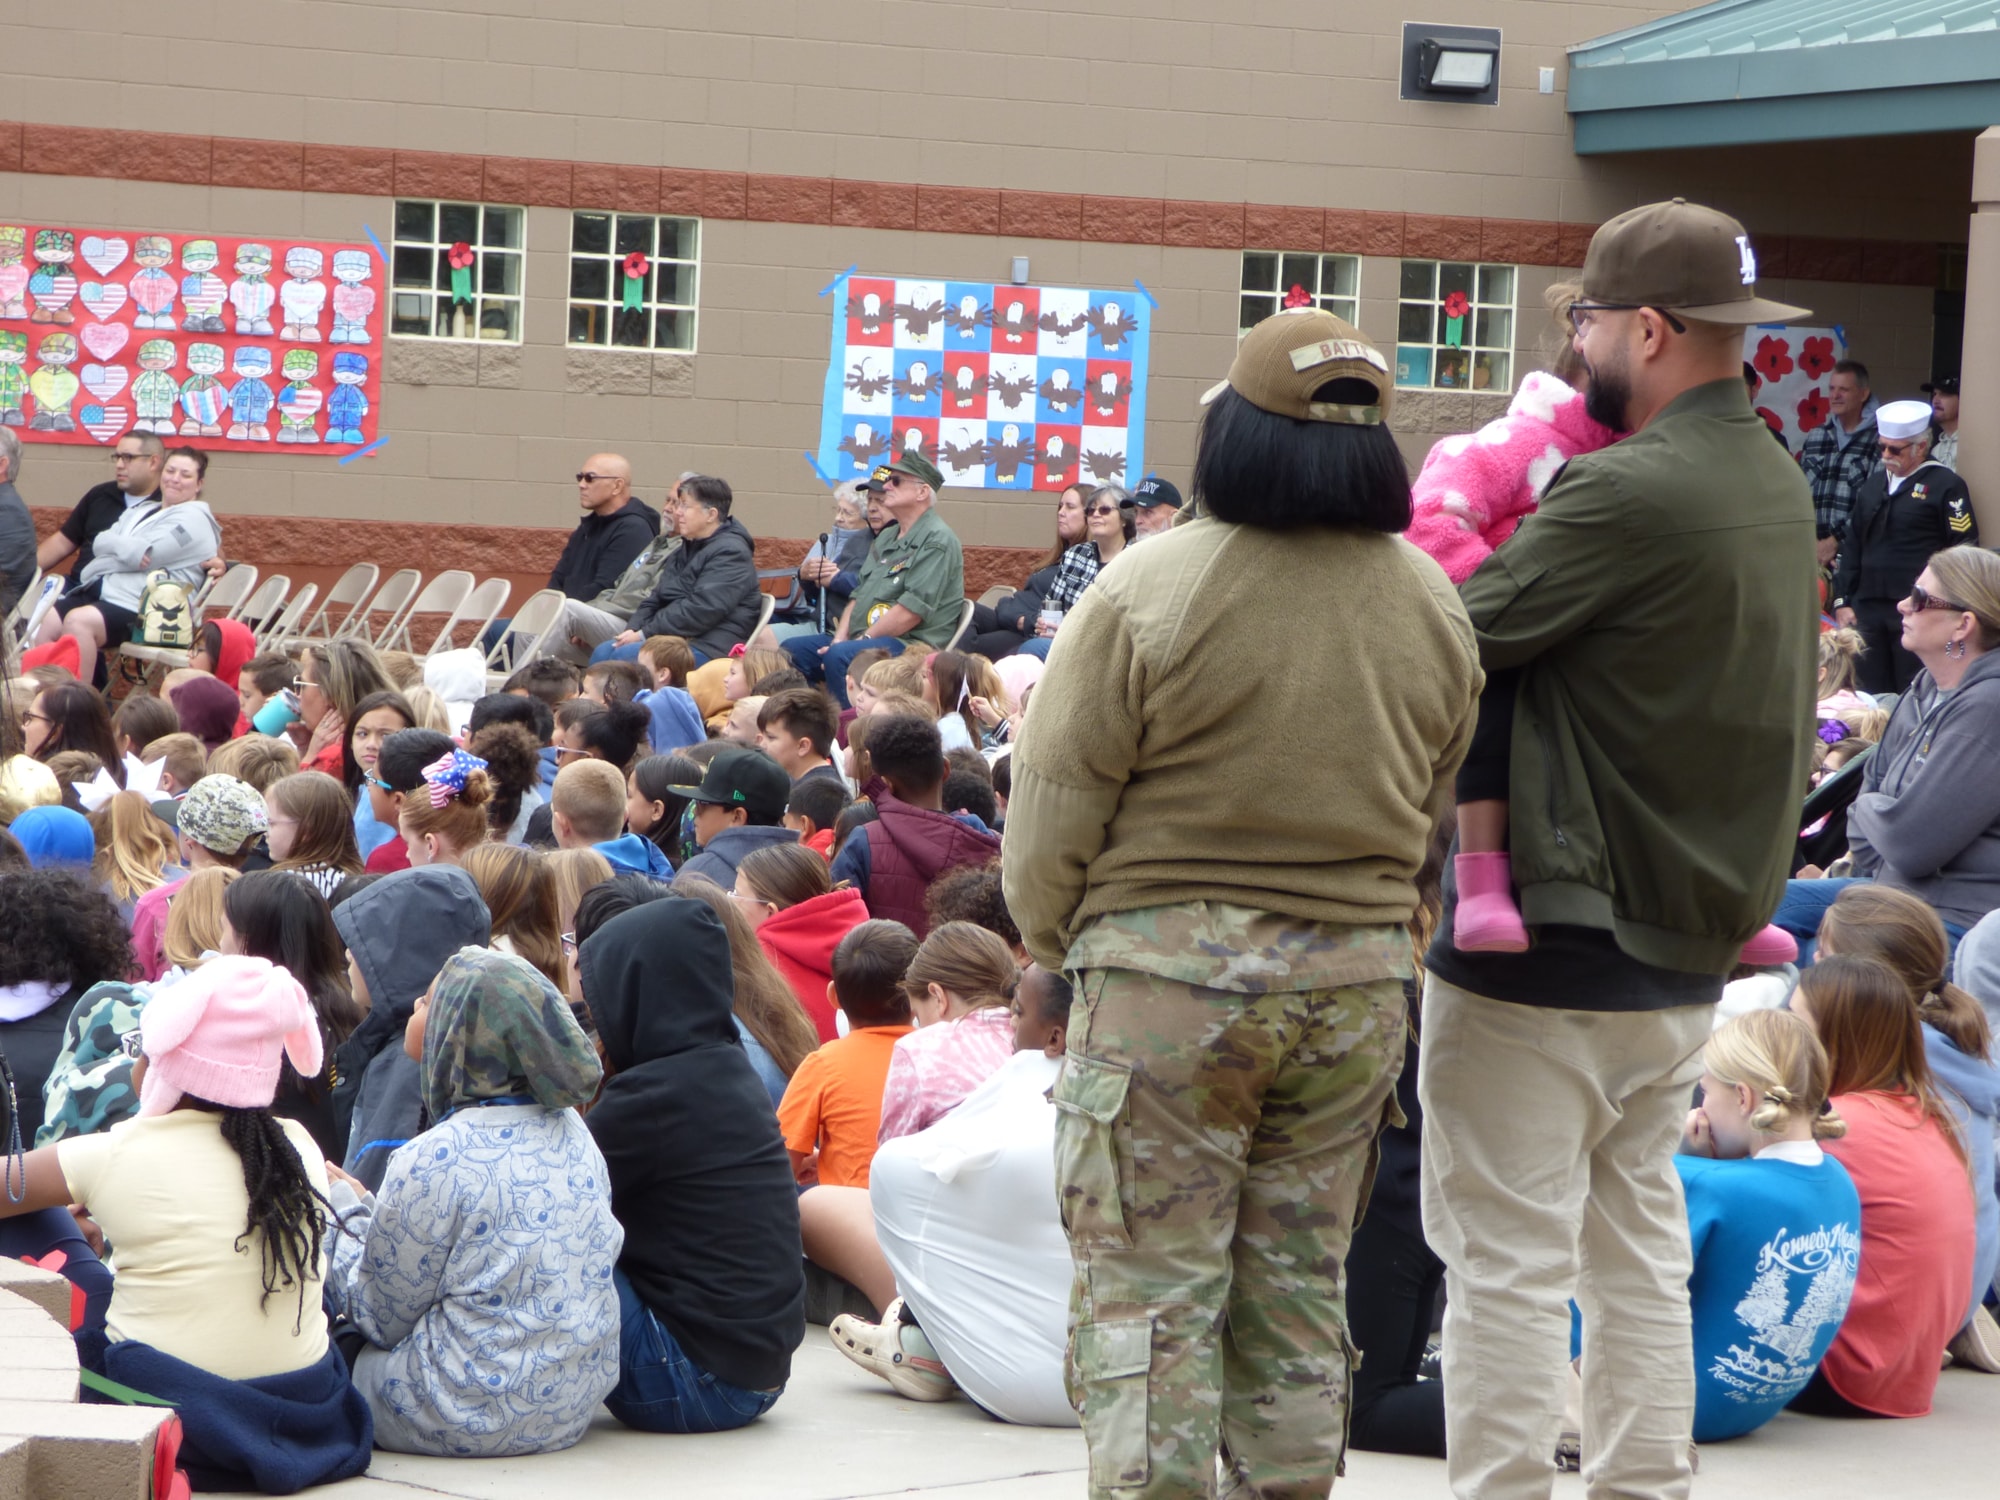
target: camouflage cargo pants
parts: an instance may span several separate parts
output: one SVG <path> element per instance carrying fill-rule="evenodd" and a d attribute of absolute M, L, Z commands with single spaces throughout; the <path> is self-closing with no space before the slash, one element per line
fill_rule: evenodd
<path fill-rule="evenodd" d="M 1216 1492 L 1218 1454 L 1224 1494 L 1271 1500 L 1324 1500 L 1343 1462 L 1351 1350 L 1344 1311 L 1343 1265 L 1403 1056 L 1405 1000 L 1396 978 L 1315 990 L 1245 993 L 1204 987 L 1130 969 L 1079 971 L 1066 1060 L 1053 1096 L 1058 1109 L 1055 1175 L 1075 1264 L 1068 1390 L 1084 1421 L 1092 1497 L 1208 1497 Z"/>

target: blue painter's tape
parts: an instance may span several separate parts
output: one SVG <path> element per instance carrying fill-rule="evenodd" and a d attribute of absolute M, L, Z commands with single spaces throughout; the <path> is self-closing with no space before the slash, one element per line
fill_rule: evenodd
<path fill-rule="evenodd" d="M 379 436 L 376 440 L 364 447 L 342 457 L 338 461 L 339 465 L 344 466 L 360 458 L 370 455 L 387 444 L 391 438 L 387 434 Z"/>
<path fill-rule="evenodd" d="M 803 456 L 817 477 L 825 484 L 831 485 L 835 483 L 825 472 L 812 452 L 804 452 Z"/>
<path fill-rule="evenodd" d="M 1157 310 L 1159 303 L 1144 283 L 1135 279 L 1134 286 L 1146 299 L 1149 305 Z"/>
<path fill-rule="evenodd" d="M 1848 341 L 1843 324 L 1834 324 L 1833 331 L 1843 347 L 1844 348 L 1848 345 Z"/>
<path fill-rule="evenodd" d="M 823 297 L 831 293 L 849 276 L 857 269 L 859 263 L 850 265 L 819 291 L 818 296 Z"/>
<path fill-rule="evenodd" d="M 390 257 L 371 226 L 364 224 L 364 231 L 386 268 L 390 263 Z"/>

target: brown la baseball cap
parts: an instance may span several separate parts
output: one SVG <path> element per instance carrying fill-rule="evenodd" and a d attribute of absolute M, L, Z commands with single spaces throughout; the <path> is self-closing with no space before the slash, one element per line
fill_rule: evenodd
<path fill-rule="evenodd" d="M 1200 402 L 1206 407 L 1228 387 L 1264 411 L 1297 419 L 1365 426 L 1379 425 L 1387 420 L 1393 389 L 1391 366 L 1379 349 L 1356 328 L 1321 308 L 1284 309 L 1260 322 L 1241 338 L 1227 378 L 1206 392 Z M 1376 401 L 1365 404 L 1339 404 L 1314 401 L 1314 393 L 1329 382 L 1341 379 L 1361 380 L 1374 389 Z"/>
<path fill-rule="evenodd" d="M 1747 232 L 1739 221 L 1716 210 L 1678 198 L 1633 209 L 1602 224 L 1592 238 L 1583 268 L 1581 303 L 1626 308 L 1651 307 L 1699 321 L 1724 324 L 1784 323 L 1810 316 L 1811 310 L 1759 297 L 1755 289 L 1758 264 Z"/>
<path fill-rule="evenodd" d="M 917 452 L 906 451 L 891 463 L 877 466 L 860 488 L 864 492 L 881 492 L 890 473 L 899 473 L 916 479 L 930 486 L 935 493 L 944 487 L 943 475 L 932 463 Z"/>

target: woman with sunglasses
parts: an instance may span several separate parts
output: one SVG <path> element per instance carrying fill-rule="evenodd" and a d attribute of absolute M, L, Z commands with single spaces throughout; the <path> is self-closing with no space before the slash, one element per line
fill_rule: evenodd
<path fill-rule="evenodd" d="M 1920 660 L 1904 645 L 1899 607 L 1929 556 L 1941 547 L 1979 542 L 1975 521 L 1965 480 L 1931 457 L 1931 410 L 1927 401 L 1908 400 L 1887 403 L 1876 413 L 1882 461 L 1859 487 L 1841 543 L 1830 592 L 1835 621 L 1859 631 L 1865 647 L 1856 667 L 1860 690 L 1869 693 L 1906 692 L 1922 669 Z"/>
<path fill-rule="evenodd" d="M 338 640 L 308 647 L 301 658 L 299 675 L 292 685 L 298 696 L 298 720 L 289 729 L 301 747 L 301 770 L 317 770 L 345 781 L 347 771 L 346 726 L 356 718 L 363 698 L 395 690 L 371 647 L 362 641 Z"/>
<path fill-rule="evenodd" d="M 1968 544 L 1935 553 L 1899 605 L 1902 644 L 1923 668 L 1897 702 L 1879 747 L 1869 762 L 1848 825 L 1854 877 L 1909 891 L 1930 904 L 1943 920 L 1953 948 L 1969 927 L 2000 906 L 2000 778 L 1994 775 L 1993 747 L 2000 742 L 2000 562 L 2000 555 Z M 1850 879 L 1807 878 L 1791 881 L 1775 922 L 1804 941 L 1816 935 L 1824 911 Z"/>
<path fill-rule="evenodd" d="M 1071 609 L 1097 576 L 1136 536 L 1133 494 L 1121 486 L 1110 484 L 1092 490 L 1085 505 L 1085 539 L 1065 549 L 1030 638 L 1019 647 L 1021 653 L 1045 659 L 1063 615 Z"/>

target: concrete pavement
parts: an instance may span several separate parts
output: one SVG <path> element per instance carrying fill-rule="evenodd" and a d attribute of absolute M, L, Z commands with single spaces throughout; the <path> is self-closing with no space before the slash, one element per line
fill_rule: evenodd
<path fill-rule="evenodd" d="M 1010 1427 L 990 1420 L 965 1401 L 929 1406 L 904 1400 L 833 1352 L 822 1328 L 810 1327 L 786 1395 L 770 1414 L 743 1432 L 696 1438 L 641 1435 L 623 1430 L 606 1414 L 580 1445 L 564 1453 L 520 1460 L 447 1460 L 377 1454 L 368 1476 L 315 1492 L 332 1500 L 636 1500 L 652 1496 L 714 1500 L 848 1500 L 893 1494 L 954 1500 L 1078 1500 L 1084 1493 L 1084 1447 L 1078 1432 Z M 1928 1500 L 1995 1495 L 1995 1434 L 2000 1432 L 2000 1377 L 1951 1369 L 1943 1374 L 1934 1413 L 1920 1420 L 1865 1422 L 1806 1418 L 1787 1414 L 1747 1439 L 1704 1447 L 1694 1493 L 1703 1500 L 1769 1500 L 1778 1495 L 1809 1495 L 1821 1500 L 1898 1495 Z M 1442 1463 L 1357 1453 L 1334 1493 L 1341 1500 L 1450 1500 Z M 1557 1500 L 1581 1500 L 1584 1488 L 1577 1476 L 1561 1476 L 1556 1485 Z"/>

